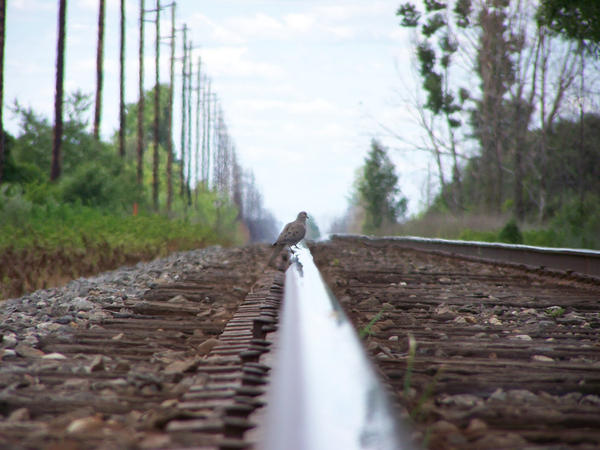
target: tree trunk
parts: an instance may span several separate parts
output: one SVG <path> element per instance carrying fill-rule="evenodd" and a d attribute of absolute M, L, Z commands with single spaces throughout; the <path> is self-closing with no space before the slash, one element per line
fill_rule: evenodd
<path fill-rule="evenodd" d="M 174 87 L 175 37 L 175 19 L 176 3 L 174 2 L 171 6 L 171 32 L 170 55 L 170 79 L 168 101 L 168 126 L 167 149 L 167 204 L 166 206 L 167 212 L 171 212 L 173 194 L 172 183 L 173 146 L 173 101 Z"/>
<path fill-rule="evenodd" d="M 125 0 L 120 0 L 120 40 L 119 65 L 120 69 L 119 84 L 120 84 L 119 91 L 119 134 L 118 138 L 119 144 L 119 154 L 121 157 L 125 157 L 125 84 L 125 26 L 126 22 L 125 9 Z"/>
<path fill-rule="evenodd" d="M 159 75 L 160 53 L 160 0 L 156 0 L 155 41 L 155 79 L 154 102 L 153 145 L 153 155 L 152 192 L 153 206 L 155 211 L 158 211 L 159 195 L 159 147 L 160 105 L 160 79 Z"/>
<path fill-rule="evenodd" d="M 4 78 L 4 59 L 5 39 L 6 5 L 6 0 L 0 0 L 0 185 L 2 182 L 3 178 L 5 155 L 5 138 L 3 122 Z"/>
<path fill-rule="evenodd" d="M 104 37 L 105 7 L 105 0 L 99 0 L 98 25 L 97 50 L 96 59 L 96 94 L 95 101 L 94 124 L 93 131 L 94 137 L 98 142 L 100 139 L 100 127 L 101 119 L 102 99 L 103 77 L 103 59 Z"/>
<path fill-rule="evenodd" d="M 58 21 L 58 34 L 56 64 L 56 83 L 55 90 L 53 148 L 50 178 L 51 182 L 57 180 L 61 174 L 61 153 L 63 129 L 63 100 L 64 94 L 63 92 L 64 78 L 65 36 L 66 32 L 66 0 L 59 0 Z"/>
<path fill-rule="evenodd" d="M 137 182 L 140 186 L 143 184 L 143 164 L 144 142 L 144 85 L 144 60 L 143 62 L 144 54 L 144 0 L 140 0 L 140 12 L 139 35 L 139 71 L 138 75 L 139 83 L 139 97 L 138 106 L 137 129 Z"/>

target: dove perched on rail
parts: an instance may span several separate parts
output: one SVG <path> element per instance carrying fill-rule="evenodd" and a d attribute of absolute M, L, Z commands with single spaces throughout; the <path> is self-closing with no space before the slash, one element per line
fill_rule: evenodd
<path fill-rule="evenodd" d="M 306 212 L 302 211 L 298 215 L 295 221 L 286 224 L 275 243 L 272 244 L 274 249 L 268 264 L 271 265 L 283 248 L 287 245 L 291 247 L 299 243 L 304 237 L 306 233 L 306 220 L 308 216 Z"/>

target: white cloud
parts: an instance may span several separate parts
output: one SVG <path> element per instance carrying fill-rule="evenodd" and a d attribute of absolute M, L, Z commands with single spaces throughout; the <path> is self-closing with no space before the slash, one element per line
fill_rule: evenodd
<path fill-rule="evenodd" d="M 270 16 L 263 13 L 256 13 L 256 15 L 244 17 L 233 17 L 227 20 L 226 21 L 226 25 L 230 28 L 237 30 L 241 34 L 247 37 L 281 38 L 285 35 L 286 30 L 282 22 Z"/>
<path fill-rule="evenodd" d="M 315 17 L 311 15 L 298 13 L 284 15 L 283 19 L 287 27 L 295 31 L 304 33 L 310 31 L 314 25 L 316 21 Z"/>
<path fill-rule="evenodd" d="M 208 66 L 211 73 L 217 76 L 223 76 L 239 78 L 252 76 L 270 79 L 283 77 L 285 73 L 284 69 L 280 66 L 266 62 L 252 60 L 248 58 L 248 47 L 231 46 L 229 47 L 217 47 L 202 49 L 201 53 Z"/>
<path fill-rule="evenodd" d="M 306 100 L 286 100 L 264 99 L 248 99 L 240 100 L 235 102 L 236 108 L 249 112 L 262 112 L 270 110 L 277 110 L 284 112 L 295 114 L 307 114 L 330 113 L 335 113 L 339 112 L 339 108 L 324 99 L 318 98 Z"/>
<path fill-rule="evenodd" d="M 57 9 L 56 2 L 51 2 L 40 0 L 13 0 L 9 2 L 7 6 L 13 7 L 19 10 L 28 11 L 48 11 Z"/>

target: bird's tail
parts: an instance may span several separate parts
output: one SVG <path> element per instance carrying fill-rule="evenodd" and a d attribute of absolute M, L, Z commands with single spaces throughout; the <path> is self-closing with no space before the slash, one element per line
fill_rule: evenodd
<path fill-rule="evenodd" d="M 268 266 L 272 266 L 273 263 L 277 257 L 280 253 L 284 246 L 280 244 L 275 243 L 274 245 L 273 243 L 273 252 L 267 264 Z"/>

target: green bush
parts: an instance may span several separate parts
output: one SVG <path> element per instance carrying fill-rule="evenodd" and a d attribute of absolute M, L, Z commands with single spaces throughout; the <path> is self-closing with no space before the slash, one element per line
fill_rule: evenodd
<path fill-rule="evenodd" d="M 498 239 L 500 242 L 516 244 L 523 244 L 523 236 L 515 220 L 511 219 L 500 231 L 498 235 Z"/>
<path fill-rule="evenodd" d="M 561 246 L 576 248 L 600 248 L 600 196 L 588 193 L 582 201 L 578 196 L 574 195 L 570 197 L 569 201 L 565 202 L 555 215 L 550 224 L 550 228 L 554 230 L 560 236 Z"/>

